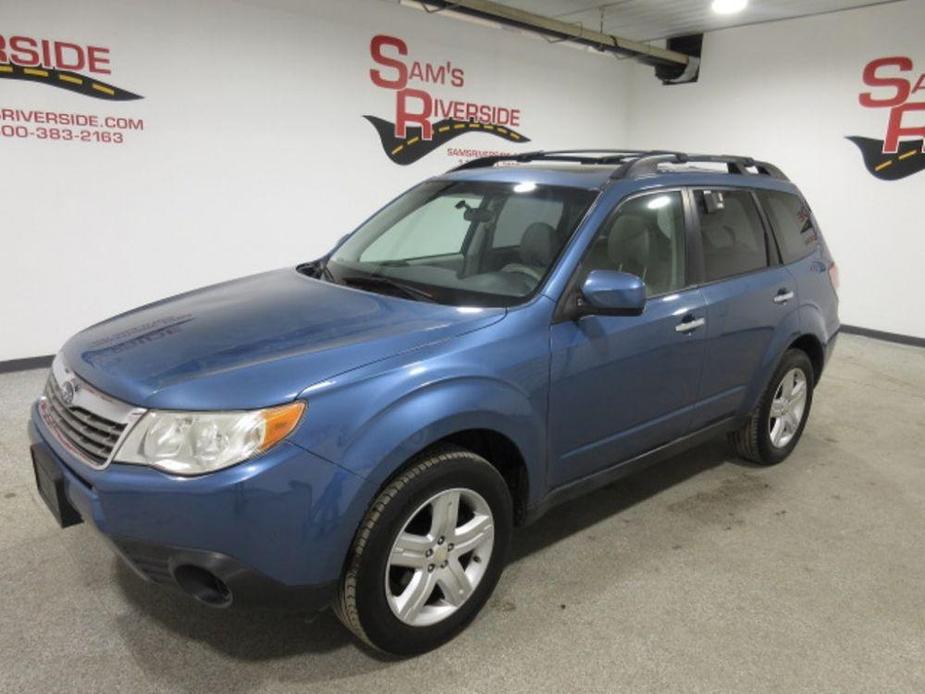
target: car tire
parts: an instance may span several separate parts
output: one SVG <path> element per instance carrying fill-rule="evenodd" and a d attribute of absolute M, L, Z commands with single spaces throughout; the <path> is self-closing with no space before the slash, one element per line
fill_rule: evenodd
<path fill-rule="evenodd" d="M 407 656 L 428 652 L 457 636 L 475 617 L 493 592 L 506 563 L 513 525 L 512 498 L 505 480 L 489 462 L 472 452 L 456 446 L 442 446 L 421 456 L 389 483 L 373 502 L 355 537 L 334 610 L 340 619 L 357 637 L 374 648 L 394 655 Z"/>
<path fill-rule="evenodd" d="M 797 349 L 790 349 L 783 356 L 756 408 L 751 412 L 742 428 L 728 435 L 730 442 L 740 457 L 761 465 L 774 465 L 788 457 L 798 443 L 806 424 L 811 407 L 814 387 L 814 372 L 812 364 L 805 352 Z"/>

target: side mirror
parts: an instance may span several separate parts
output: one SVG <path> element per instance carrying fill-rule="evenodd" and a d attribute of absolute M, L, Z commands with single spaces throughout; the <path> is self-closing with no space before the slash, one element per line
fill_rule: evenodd
<path fill-rule="evenodd" d="M 639 315 L 645 309 L 646 295 L 645 283 L 638 277 L 628 273 L 606 270 L 594 270 L 589 273 L 582 285 L 578 303 L 579 315 Z"/>

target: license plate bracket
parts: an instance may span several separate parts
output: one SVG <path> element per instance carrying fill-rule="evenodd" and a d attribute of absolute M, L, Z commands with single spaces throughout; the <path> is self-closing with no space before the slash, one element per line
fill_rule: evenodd
<path fill-rule="evenodd" d="M 39 493 L 49 510 L 63 529 L 82 522 L 81 516 L 68 499 L 65 492 L 65 480 L 63 474 L 48 452 L 38 444 L 31 446 L 31 454 L 36 483 Z"/>

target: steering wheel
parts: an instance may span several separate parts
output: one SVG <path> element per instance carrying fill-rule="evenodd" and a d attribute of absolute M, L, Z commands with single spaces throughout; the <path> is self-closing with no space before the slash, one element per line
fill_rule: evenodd
<path fill-rule="evenodd" d="M 527 275 L 538 283 L 542 280 L 542 273 L 536 268 L 518 263 L 511 263 L 501 268 L 501 272 L 516 272 Z"/>

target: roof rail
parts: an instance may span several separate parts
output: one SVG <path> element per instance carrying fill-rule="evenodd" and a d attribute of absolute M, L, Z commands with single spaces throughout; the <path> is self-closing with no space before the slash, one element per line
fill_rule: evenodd
<path fill-rule="evenodd" d="M 450 170 L 454 171 L 487 167 L 506 161 L 520 163 L 525 163 L 533 161 L 567 161 L 585 164 L 599 164 L 618 163 L 628 156 L 640 156 L 649 152 L 638 150 L 592 149 L 575 149 L 573 150 L 541 150 L 517 153 L 480 157 L 466 162 Z"/>
<path fill-rule="evenodd" d="M 591 165 L 618 165 L 612 175 L 612 179 L 635 177 L 656 174 L 659 166 L 664 164 L 717 163 L 726 164 L 728 173 L 746 175 L 753 174 L 749 169 L 754 169 L 757 174 L 788 180 L 781 170 L 770 163 L 743 156 L 695 154 L 666 150 L 576 149 L 572 150 L 543 150 L 482 157 L 468 161 L 450 170 L 455 171 L 489 167 L 502 162 L 525 163 L 536 161 L 560 161 Z"/>
<path fill-rule="evenodd" d="M 767 162 L 755 160 L 751 157 L 731 155 L 720 155 L 690 154 L 678 152 L 664 153 L 650 152 L 635 158 L 624 161 L 612 175 L 612 179 L 635 177 L 657 173 L 659 166 L 665 164 L 714 163 L 725 164 L 729 173 L 733 174 L 748 175 L 752 173 L 748 169 L 753 169 L 759 174 L 783 180 L 789 180 L 779 168 Z"/>

